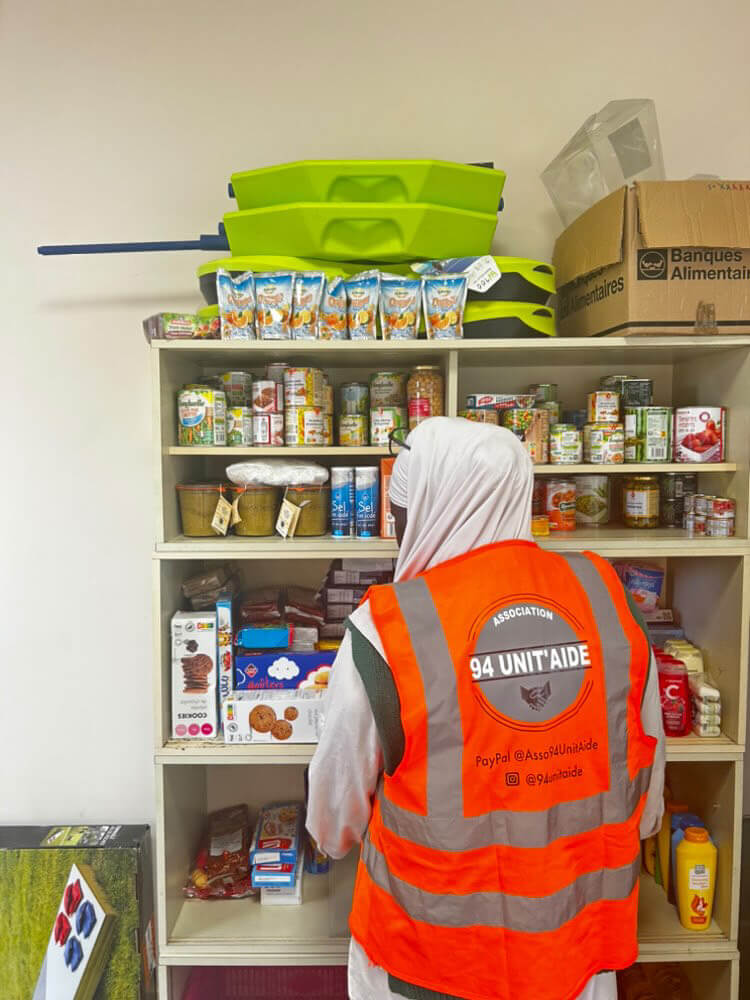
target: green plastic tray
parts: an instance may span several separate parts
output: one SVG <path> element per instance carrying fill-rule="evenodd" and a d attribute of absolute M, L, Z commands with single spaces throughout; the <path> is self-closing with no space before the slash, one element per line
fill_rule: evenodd
<path fill-rule="evenodd" d="M 231 179 L 239 210 L 247 210 L 298 202 L 373 203 L 426 203 L 466 210 L 493 214 L 497 212 L 506 176 L 503 171 L 437 160 L 332 160 L 328 161 L 302 161 L 232 174 Z"/>
<path fill-rule="evenodd" d="M 497 222 L 496 214 L 479 213 L 424 204 L 380 204 L 343 202 L 334 204 L 301 203 L 292 205 L 228 213 L 223 218 L 232 255 L 286 255 L 325 259 L 331 261 L 378 261 L 382 263 L 483 254 L 489 251 Z"/>

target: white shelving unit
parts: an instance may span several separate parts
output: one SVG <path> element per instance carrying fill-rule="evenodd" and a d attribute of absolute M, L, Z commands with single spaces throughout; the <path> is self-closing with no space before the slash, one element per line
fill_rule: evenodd
<path fill-rule="evenodd" d="M 265 910 L 252 900 L 220 902 L 186 901 L 181 893 L 208 811 L 244 799 L 253 809 L 274 797 L 301 797 L 304 769 L 314 749 L 306 746 L 228 747 L 216 741 L 170 741 L 170 618 L 181 605 L 181 580 L 205 565 L 230 560 L 248 582 L 318 584 L 332 558 L 396 556 L 396 544 L 388 540 L 185 538 L 181 533 L 175 487 L 178 482 L 223 476 L 226 465 L 245 455 L 304 455 L 324 464 L 376 464 L 388 452 L 382 448 L 179 448 L 176 439 L 176 393 L 182 385 L 206 374 L 239 368 L 260 372 L 270 360 L 283 360 L 325 368 L 335 386 L 379 370 L 409 370 L 421 362 L 441 365 L 446 381 L 446 413 L 455 416 L 468 392 L 520 391 L 533 382 L 557 382 L 563 403 L 578 406 L 603 375 L 621 371 L 653 378 L 656 402 L 666 405 L 723 404 L 729 407 L 728 461 L 697 468 L 700 490 L 734 497 L 737 502 L 737 537 L 692 539 L 679 529 L 636 531 L 615 525 L 544 538 L 541 543 L 560 552 L 588 548 L 610 558 L 639 557 L 667 568 L 667 603 L 678 609 L 690 637 L 703 648 L 724 702 L 723 735 L 715 740 L 689 738 L 668 741 L 669 777 L 675 791 L 704 817 L 719 845 L 719 877 L 713 925 L 703 935 L 684 931 L 661 891 L 648 877 L 643 880 L 639 926 L 640 961 L 682 961 L 701 1000 L 738 1000 L 738 953 L 739 861 L 750 604 L 750 543 L 747 538 L 750 482 L 750 337 L 650 337 L 633 339 L 424 342 L 235 343 L 155 341 L 150 348 L 153 369 L 156 509 L 154 560 L 154 683 L 159 957 L 161 995 L 179 999 L 191 966 L 208 965 L 342 964 L 347 960 L 347 922 L 355 868 L 353 857 L 333 866 L 330 876 L 307 879 L 302 907 Z M 652 465 L 536 467 L 538 475 L 688 471 L 686 466 Z"/>

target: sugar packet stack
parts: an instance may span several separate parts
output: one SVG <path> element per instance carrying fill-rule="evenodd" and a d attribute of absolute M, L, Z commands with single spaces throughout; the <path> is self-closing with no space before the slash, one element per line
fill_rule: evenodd
<path fill-rule="evenodd" d="M 691 694 L 691 704 L 693 732 L 698 736 L 708 738 L 721 736 L 721 697 L 720 692 L 707 673 L 694 673 L 689 675 L 689 683 Z"/>

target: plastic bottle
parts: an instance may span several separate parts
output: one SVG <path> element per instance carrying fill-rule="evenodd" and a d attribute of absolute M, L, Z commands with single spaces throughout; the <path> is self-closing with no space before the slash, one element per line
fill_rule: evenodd
<path fill-rule="evenodd" d="M 681 737 L 690 734 L 692 729 L 690 694 L 687 671 L 683 663 L 672 657 L 662 656 L 657 658 L 660 695 L 665 735 L 669 737 Z"/>
<path fill-rule="evenodd" d="M 671 838 L 671 816 L 688 812 L 688 805 L 684 803 L 673 802 L 669 801 L 665 804 L 665 808 L 661 827 L 657 834 L 657 848 L 660 879 L 657 879 L 667 894 L 669 885 L 669 873 Z"/>
<path fill-rule="evenodd" d="M 677 899 L 680 919 L 682 926 L 689 930 L 700 931 L 710 928 L 716 880 L 717 856 L 718 852 L 705 829 L 692 827 L 688 827 L 676 851 L 676 873 Z"/>
<path fill-rule="evenodd" d="M 676 905 L 677 901 L 675 883 L 676 861 L 676 851 L 677 847 L 684 837 L 685 830 L 690 827 L 697 828 L 705 828 L 705 822 L 698 816 L 689 812 L 673 816 L 671 822 L 668 898 L 670 902 Z"/>

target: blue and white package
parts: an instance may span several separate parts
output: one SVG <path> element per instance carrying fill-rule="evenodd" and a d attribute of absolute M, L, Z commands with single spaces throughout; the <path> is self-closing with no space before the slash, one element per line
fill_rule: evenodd
<path fill-rule="evenodd" d="M 347 321 L 347 299 L 344 281 L 341 277 L 333 277 L 326 281 L 320 310 L 318 336 L 322 340 L 344 340 L 348 338 Z"/>
<path fill-rule="evenodd" d="M 313 340 L 318 338 L 319 313 L 326 275 L 322 272 L 302 272 L 295 275 L 293 298 L 292 329 L 294 339 L 301 340 Z"/>
<path fill-rule="evenodd" d="M 249 271 L 235 277 L 227 270 L 221 268 L 217 270 L 216 283 L 221 335 L 221 340 L 250 340 L 256 338 L 255 317 L 255 290 L 253 273 Z"/>
<path fill-rule="evenodd" d="M 355 536 L 355 494 L 354 467 L 332 467 L 331 472 L 331 514 L 332 536 L 336 538 L 349 538 Z"/>
<path fill-rule="evenodd" d="M 467 275 L 455 275 L 425 276 L 423 280 L 423 294 L 425 325 L 428 339 L 455 339 L 463 337 L 463 314 L 468 288 Z"/>
<path fill-rule="evenodd" d="M 348 329 L 350 339 L 377 339 L 377 317 L 380 287 L 380 272 L 376 270 L 369 270 L 361 273 L 346 281 Z"/>
<path fill-rule="evenodd" d="M 356 538 L 370 538 L 378 536 L 379 494 L 379 470 L 375 467 L 355 467 L 355 474 Z"/>
<path fill-rule="evenodd" d="M 256 309 L 256 323 L 259 339 L 274 340 L 292 339 L 291 323 L 295 273 L 279 271 L 256 274 L 255 279 Z"/>

